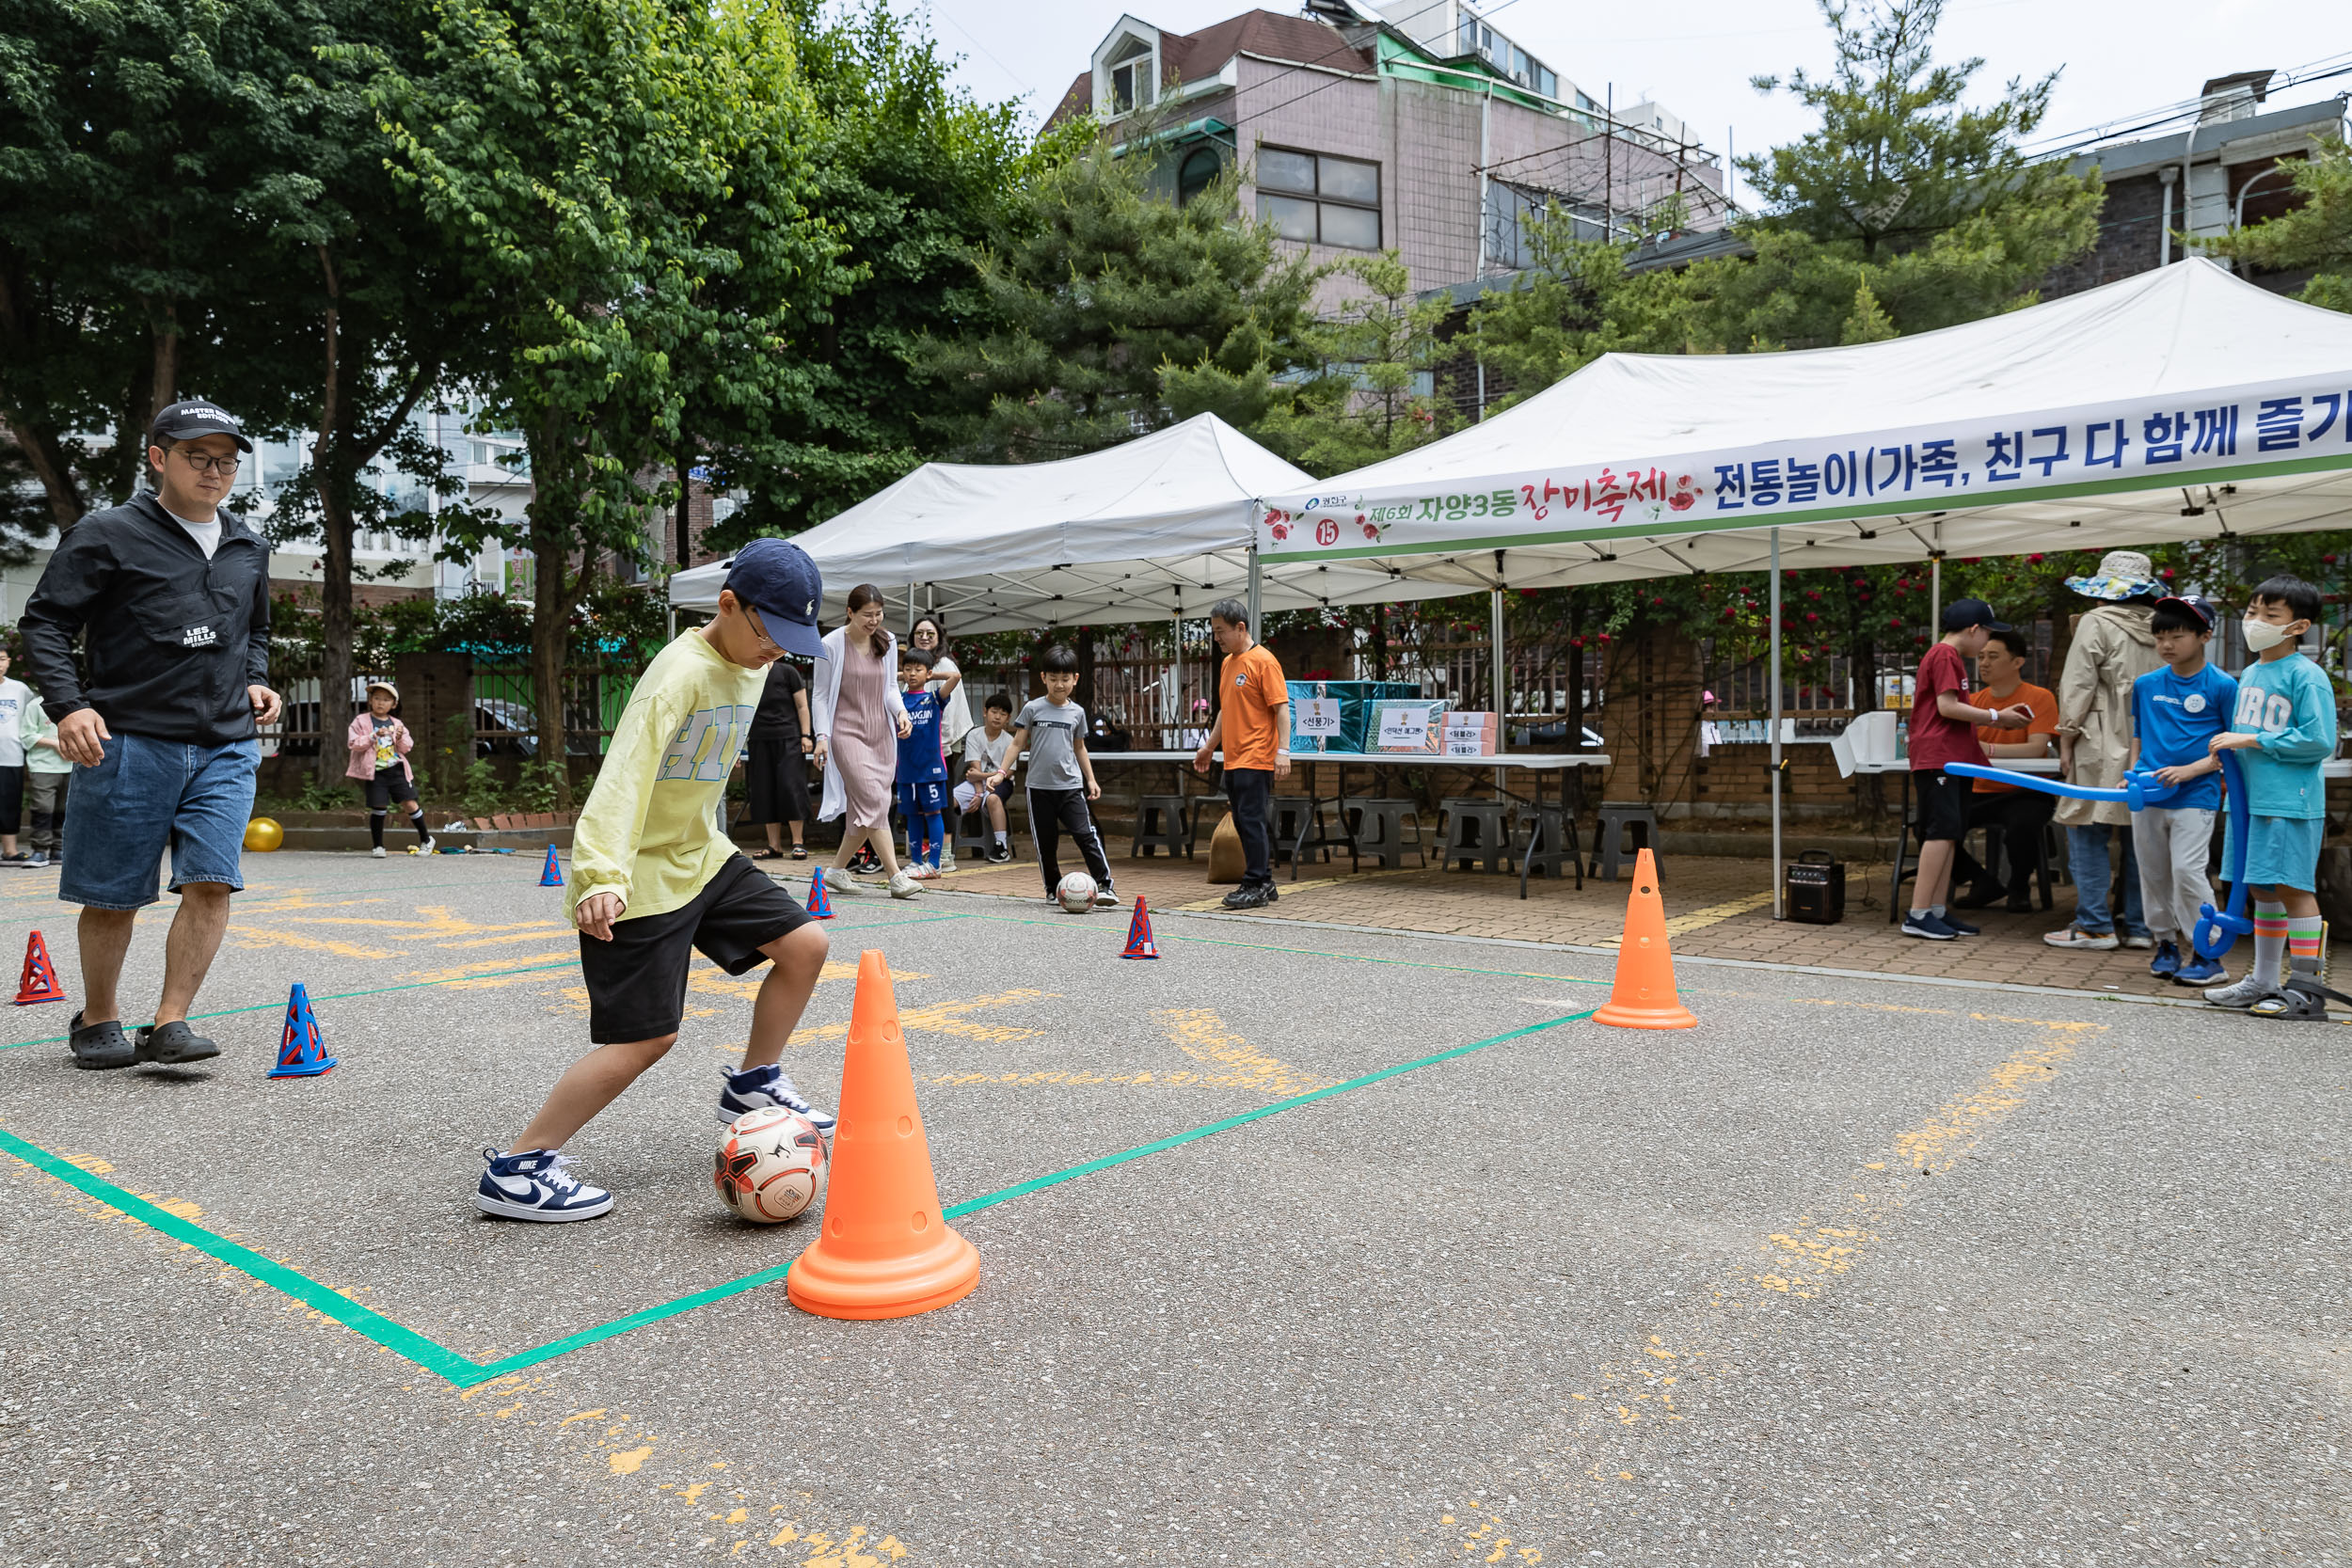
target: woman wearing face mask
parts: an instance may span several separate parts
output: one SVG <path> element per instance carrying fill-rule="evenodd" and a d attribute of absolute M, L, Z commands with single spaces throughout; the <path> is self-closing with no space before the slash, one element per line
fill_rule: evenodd
<path fill-rule="evenodd" d="M 898 865 L 892 842 L 890 813 L 897 761 L 896 740 L 913 732 L 898 689 L 897 641 L 884 628 L 885 603 L 880 588 L 863 583 L 849 594 L 847 623 L 823 638 L 828 656 L 818 663 L 814 690 L 815 759 L 824 773 L 819 820 L 844 819 L 842 844 L 825 876 L 828 887 L 842 894 L 861 890 L 847 869 L 860 847 L 868 847 L 889 877 L 888 890 L 895 898 L 913 898 L 922 887 Z"/>

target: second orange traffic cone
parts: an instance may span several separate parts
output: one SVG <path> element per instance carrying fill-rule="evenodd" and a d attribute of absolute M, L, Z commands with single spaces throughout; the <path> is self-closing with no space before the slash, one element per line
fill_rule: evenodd
<path fill-rule="evenodd" d="M 979 1280 L 977 1250 L 944 1221 L 887 965 L 879 950 L 861 953 L 832 1151 L 830 1186 L 818 1239 L 797 1259 L 786 1277 L 792 1304 L 815 1314 L 845 1320 L 908 1317 L 953 1303 L 970 1292 Z"/>
<path fill-rule="evenodd" d="M 1593 1014 L 1593 1022 L 1619 1027 L 1660 1030 L 1694 1028 L 1697 1019 L 1678 1002 L 1663 908 L 1651 850 L 1639 849 L 1611 1000 Z"/>

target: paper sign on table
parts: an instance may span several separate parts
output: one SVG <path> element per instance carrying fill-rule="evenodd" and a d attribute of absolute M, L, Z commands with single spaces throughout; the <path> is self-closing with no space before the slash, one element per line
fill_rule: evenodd
<path fill-rule="evenodd" d="M 1338 737 L 1342 732 L 1342 704 L 1340 699 L 1332 697 L 1311 697 L 1295 701 L 1294 733 L 1304 737 L 1326 739 Z"/>
<path fill-rule="evenodd" d="M 1434 754 L 1440 751 L 1444 710 L 1442 703 L 1429 702 L 1383 701 L 1374 704 L 1374 740 L 1380 752 L 1415 752 Z"/>

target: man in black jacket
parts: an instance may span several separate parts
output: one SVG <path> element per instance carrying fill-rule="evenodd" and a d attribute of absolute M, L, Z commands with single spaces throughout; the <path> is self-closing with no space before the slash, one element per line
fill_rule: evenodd
<path fill-rule="evenodd" d="M 240 851 L 254 796 L 259 752 L 256 724 L 276 721 L 281 700 L 268 686 L 268 546 L 222 506 L 248 441 L 231 416 L 206 402 L 171 404 L 152 421 L 148 456 L 156 489 L 85 518 L 63 536 L 19 623 L 61 754 L 77 766 L 66 818 L 60 898 L 83 906 L 77 931 L 86 1004 L 71 1026 L 72 1056 L 83 1069 L 186 1063 L 219 1054 L 216 1044 L 192 1032 L 185 1020 L 227 927 L 230 893 L 242 887 Z M 116 989 L 138 909 L 158 899 L 159 862 L 167 846 L 180 906 L 167 937 L 164 985 L 152 1025 L 138 1030 L 135 1043 L 122 1032 Z M 75 666 L 73 641 L 83 631 L 87 682 Z"/>

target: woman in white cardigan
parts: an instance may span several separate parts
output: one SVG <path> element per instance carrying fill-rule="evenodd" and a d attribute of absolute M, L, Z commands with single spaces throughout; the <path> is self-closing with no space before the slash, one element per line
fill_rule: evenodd
<path fill-rule="evenodd" d="M 819 820 L 844 819 L 842 844 L 825 877 L 828 887 L 845 893 L 860 889 L 847 868 L 860 846 L 870 844 L 889 877 L 889 893 L 897 898 L 914 898 L 922 886 L 898 865 L 888 821 L 897 763 L 896 740 L 913 733 L 897 681 L 897 640 L 882 627 L 887 606 L 879 588 L 860 584 L 848 595 L 848 622 L 823 638 L 827 656 L 818 663 L 812 692 L 815 759 L 824 773 Z"/>

